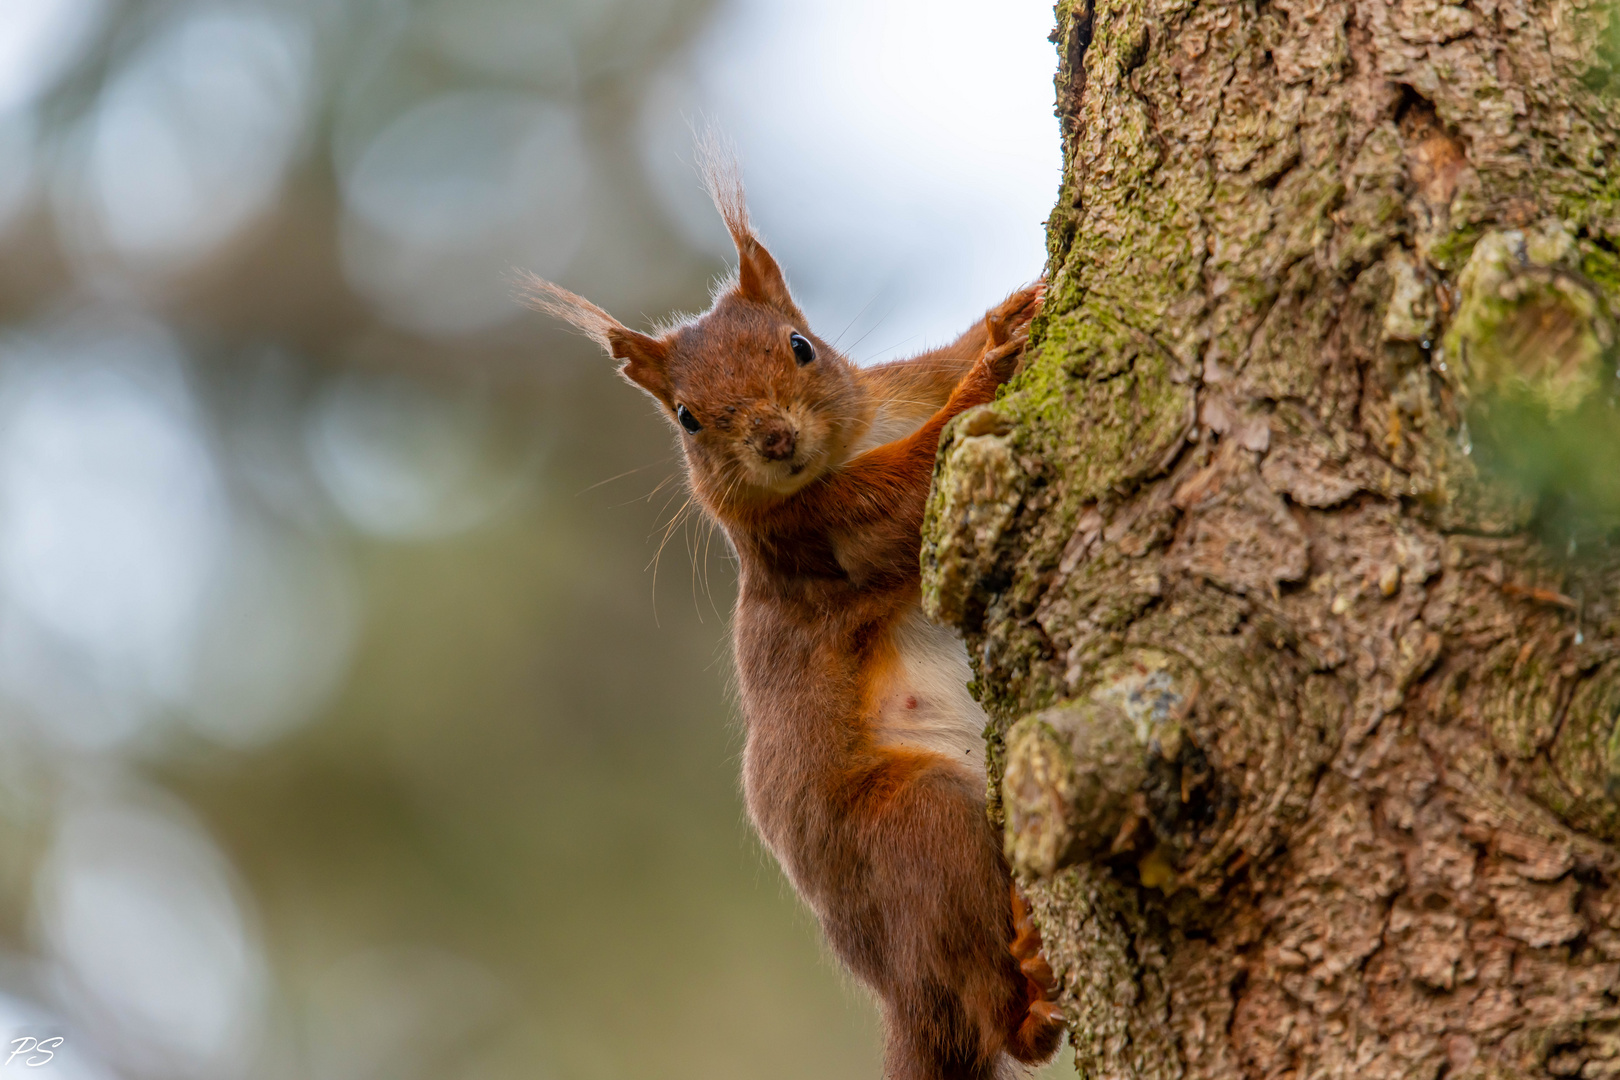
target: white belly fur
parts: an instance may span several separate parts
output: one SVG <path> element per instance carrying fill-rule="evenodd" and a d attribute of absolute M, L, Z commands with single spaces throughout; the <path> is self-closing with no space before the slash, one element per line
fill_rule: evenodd
<path fill-rule="evenodd" d="M 930 623 L 919 608 L 913 608 L 896 628 L 893 640 L 900 656 L 893 672 L 879 691 L 875 712 L 876 739 L 880 744 L 936 753 L 959 764 L 981 783 L 985 780 L 984 733 L 988 718 L 966 687 L 972 676 L 965 646 L 950 630 Z"/>

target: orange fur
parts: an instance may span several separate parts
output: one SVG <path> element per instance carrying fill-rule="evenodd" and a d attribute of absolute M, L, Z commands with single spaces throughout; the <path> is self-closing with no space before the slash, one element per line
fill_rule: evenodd
<path fill-rule="evenodd" d="M 874 731 L 874 706 L 898 664 L 895 629 L 918 605 L 920 529 L 940 435 L 950 418 L 990 399 L 1018 362 L 1040 286 L 1019 290 L 948 347 L 863 371 L 809 330 L 775 262 L 752 230 L 734 167 L 710 160 L 709 185 L 738 249 L 740 268 L 708 312 L 655 338 L 627 330 L 595 306 L 547 282 L 532 283 L 540 304 L 588 333 L 622 361 L 620 372 L 655 398 L 677 425 L 693 495 L 724 530 L 739 558 L 740 588 L 732 632 L 747 736 L 743 771 L 747 805 L 759 833 L 818 917 L 834 953 L 881 999 L 886 1029 L 886 1076 L 894 1080 L 994 1080 L 1010 1059 L 1031 1064 L 1051 1056 L 1063 1032 L 1050 973 L 985 813 L 982 779 L 941 754 L 879 743 Z M 884 422 L 914 427 L 910 433 L 861 451 L 885 409 Z M 814 345 L 813 361 L 797 361 L 792 334 Z M 679 427 L 682 416 L 702 426 L 694 433 Z"/>

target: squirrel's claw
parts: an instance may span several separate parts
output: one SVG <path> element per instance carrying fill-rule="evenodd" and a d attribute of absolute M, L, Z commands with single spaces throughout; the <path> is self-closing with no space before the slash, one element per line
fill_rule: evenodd
<path fill-rule="evenodd" d="M 1010 1049 L 1017 1059 L 1030 1063 L 1037 1063 L 1046 1060 L 1055 1052 L 1061 1042 L 1066 1025 L 1066 1021 L 1057 1003 L 1044 999 L 1031 1002 L 1023 1019 L 1014 1035 Z"/>
<path fill-rule="evenodd" d="M 985 323 L 988 341 L 982 360 L 997 385 L 1009 379 L 1016 371 L 1028 339 L 1029 322 L 1039 309 L 1044 294 L 1045 284 L 1044 279 L 1013 293 L 985 316 Z"/>
<path fill-rule="evenodd" d="M 995 347 L 1010 342 L 1018 330 L 1025 328 L 1038 309 L 1044 294 L 1045 284 L 1043 279 L 1034 284 L 1014 292 L 998 306 L 987 313 L 985 322 L 990 344 Z"/>
<path fill-rule="evenodd" d="M 1028 905 L 1014 884 L 1011 888 L 1012 913 L 1015 936 L 1009 947 L 1028 983 L 1028 1002 L 1025 1016 L 1015 1032 L 1012 1049 L 1015 1055 L 1026 1061 L 1044 1060 L 1056 1049 L 1065 1027 L 1065 1018 L 1054 998 L 1059 990 L 1058 982 L 1049 964 L 1040 954 L 1042 943 L 1041 936 L 1031 917 Z"/>
<path fill-rule="evenodd" d="M 1028 329 L 1026 324 L 1019 327 L 1001 344 L 988 348 L 982 356 L 982 362 L 992 375 L 996 385 L 1003 383 L 1015 373 L 1028 341 Z"/>
<path fill-rule="evenodd" d="M 1020 970 L 1029 980 L 1037 985 L 1044 994 L 1054 994 L 1058 988 L 1056 978 L 1049 964 L 1043 957 L 1036 956 L 1020 961 Z"/>

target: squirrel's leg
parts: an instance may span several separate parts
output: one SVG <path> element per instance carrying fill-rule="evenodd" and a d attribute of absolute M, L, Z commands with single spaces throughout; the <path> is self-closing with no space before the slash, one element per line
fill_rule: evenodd
<path fill-rule="evenodd" d="M 909 435 L 868 451 L 797 497 L 799 513 L 840 533 L 862 535 L 856 550 L 848 552 L 856 561 L 881 569 L 905 558 L 914 562 L 920 527 L 940 437 L 946 423 L 967 409 L 992 400 L 997 388 L 1013 374 L 1027 339 L 1029 317 L 1039 303 L 1042 286 L 1036 285 L 1016 292 L 985 317 L 986 343 L 966 375 L 956 384 L 946 402 L 923 425 Z M 856 565 L 845 561 L 846 570 L 856 571 Z"/>
<path fill-rule="evenodd" d="M 987 1056 L 972 1044 L 973 1036 L 961 1003 L 942 986 L 922 984 L 904 988 L 899 997 L 885 1001 L 883 1010 L 885 1031 L 884 1080 L 997 1080 L 994 1056 Z"/>
<path fill-rule="evenodd" d="M 937 414 L 940 426 L 962 411 L 993 399 L 996 389 L 1012 375 L 1027 343 L 1029 322 L 1039 305 L 1044 291 L 1044 283 L 1038 283 L 1015 292 L 999 305 L 988 312 L 984 320 L 986 336 L 984 348 Z"/>
<path fill-rule="evenodd" d="M 1012 934 L 1008 873 L 973 783 L 959 771 L 928 754 L 900 750 L 885 754 L 851 781 L 866 809 L 853 816 L 863 872 L 846 885 L 850 913 L 865 913 L 863 918 L 827 928 L 835 947 L 845 942 L 865 942 L 875 962 L 867 968 L 885 1009 L 887 1080 L 993 1080 L 1027 1012 L 1026 982 L 1007 946 Z"/>
<path fill-rule="evenodd" d="M 919 424 L 946 402 L 955 388 L 990 342 L 990 324 L 995 323 L 1005 338 L 1034 316 L 1045 282 L 1040 281 L 998 305 L 950 344 L 907 358 L 872 366 L 861 371 L 860 377 L 872 390 L 874 397 L 904 415 L 913 416 Z M 1024 297 L 1032 292 L 1037 303 L 1024 303 Z"/>

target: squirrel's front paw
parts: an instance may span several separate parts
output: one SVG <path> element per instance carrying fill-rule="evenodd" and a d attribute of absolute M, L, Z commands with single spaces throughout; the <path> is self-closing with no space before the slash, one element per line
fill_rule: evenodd
<path fill-rule="evenodd" d="M 1007 381 L 1016 372 L 1028 341 L 1028 326 L 1026 322 L 1013 329 L 1004 342 L 988 346 L 981 357 L 980 363 L 984 365 L 994 385 L 998 386 Z"/>
<path fill-rule="evenodd" d="M 1029 322 L 1039 309 L 1044 293 L 1045 283 L 1043 279 L 1013 293 L 999 305 L 987 313 L 985 322 L 990 345 L 994 347 L 1008 343 L 1019 330 L 1027 328 Z"/>

